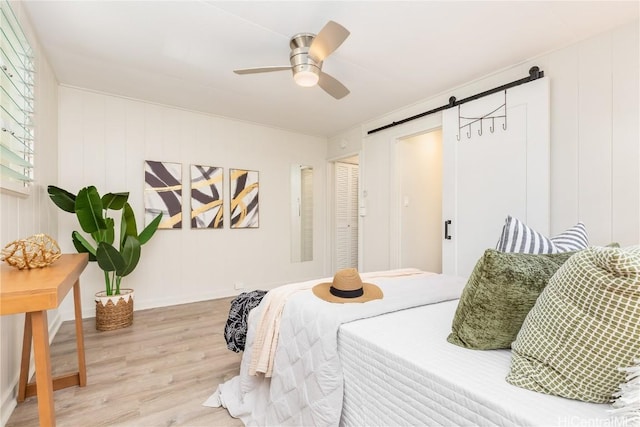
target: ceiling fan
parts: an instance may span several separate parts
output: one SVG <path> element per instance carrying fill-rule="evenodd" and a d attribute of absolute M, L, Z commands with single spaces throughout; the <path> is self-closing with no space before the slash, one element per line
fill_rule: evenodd
<path fill-rule="evenodd" d="M 282 66 L 272 66 L 233 70 L 237 74 L 249 74 L 269 72 L 291 70 L 295 81 L 300 86 L 309 87 L 317 85 L 336 99 L 340 99 L 351 93 L 346 87 L 332 76 L 322 71 L 323 61 L 340 46 L 349 35 L 349 31 L 339 24 L 330 20 L 320 31 L 317 35 L 310 33 L 300 33 L 293 36 L 290 41 L 290 65 Z"/>

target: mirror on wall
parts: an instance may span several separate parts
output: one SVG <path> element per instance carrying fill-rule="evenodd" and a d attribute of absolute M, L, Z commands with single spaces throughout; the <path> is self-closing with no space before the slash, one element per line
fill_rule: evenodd
<path fill-rule="evenodd" d="M 311 166 L 295 164 L 291 168 L 291 258 L 292 262 L 303 262 L 313 260 L 313 169 Z"/>

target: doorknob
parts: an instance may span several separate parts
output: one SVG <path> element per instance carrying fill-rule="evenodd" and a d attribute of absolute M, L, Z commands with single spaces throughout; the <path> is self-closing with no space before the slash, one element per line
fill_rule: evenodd
<path fill-rule="evenodd" d="M 449 240 L 453 239 L 449 233 L 449 225 L 451 225 L 452 221 L 450 220 L 446 220 L 444 224 L 445 225 L 444 238 L 444 239 Z"/>

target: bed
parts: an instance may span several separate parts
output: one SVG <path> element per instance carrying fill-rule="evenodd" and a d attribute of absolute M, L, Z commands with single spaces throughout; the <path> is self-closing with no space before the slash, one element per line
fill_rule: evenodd
<path fill-rule="evenodd" d="M 510 350 L 471 350 L 452 345 L 446 341 L 457 304 L 454 300 L 391 313 L 342 325 L 339 332 L 338 347 L 344 374 L 344 399 L 341 426 L 403 425 L 444 426 L 568 426 L 589 425 L 612 425 L 608 411 L 609 405 L 587 403 L 534 392 L 510 385 L 505 380 L 510 364 Z"/>
<path fill-rule="evenodd" d="M 331 304 L 316 298 L 309 288 L 314 282 L 308 282 L 291 294 L 283 309 L 272 377 L 248 375 L 257 324 L 263 304 L 250 312 L 246 350 L 241 361 L 240 375 L 222 384 L 204 405 L 225 406 L 232 416 L 242 419 L 246 425 L 321 425 L 332 426 L 419 425 L 542 426 L 613 425 L 608 412 L 609 405 L 590 404 L 537 393 L 514 387 L 504 381 L 510 362 L 510 350 L 477 351 L 460 348 L 445 341 L 465 279 L 409 270 L 383 273 L 362 274 L 364 280 L 377 284 L 384 292 L 384 299 L 364 304 Z"/>

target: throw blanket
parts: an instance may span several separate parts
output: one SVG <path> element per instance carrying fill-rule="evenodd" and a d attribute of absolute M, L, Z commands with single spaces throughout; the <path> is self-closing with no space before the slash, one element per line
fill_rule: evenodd
<path fill-rule="evenodd" d="M 267 291 L 259 290 L 255 290 L 250 292 L 243 292 L 231 301 L 229 315 L 225 326 L 224 333 L 226 343 L 229 350 L 236 352 L 244 351 L 245 347 L 246 337 L 248 325 L 247 324 L 248 313 L 254 308 L 259 305 Z"/>
<path fill-rule="evenodd" d="M 257 373 L 264 373 L 266 377 L 271 377 L 279 335 L 280 321 L 285 304 L 289 298 L 299 291 L 310 289 L 319 283 L 332 281 L 332 277 L 281 286 L 268 292 L 262 305 L 261 315 L 259 319 L 252 352 L 251 362 L 249 368 L 250 375 L 257 375 Z M 387 277 L 397 277 L 420 274 L 425 275 L 434 274 L 411 268 L 361 274 L 361 279 L 365 282 Z"/>
<path fill-rule="evenodd" d="M 247 425 L 256 426 L 279 425 L 339 426 L 343 395 L 343 376 L 337 348 L 338 330 L 342 323 L 418 306 L 459 298 L 466 281 L 461 278 L 426 273 L 397 277 L 380 278 L 373 280 L 363 275 L 363 280 L 377 285 L 384 291 L 384 299 L 361 304 L 332 304 L 315 297 L 310 289 L 299 291 L 290 297 L 282 312 L 278 344 L 276 348 L 272 378 L 249 375 L 250 355 L 257 326 L 256 319 L 260 319 L 262 304 L 250 312 L 246 351 L 243 356 L 239 375 L 220 385 L 214 394 L 204 404 L 208 406 L 225 406 L 231 415 L 241 419 Z"/>

